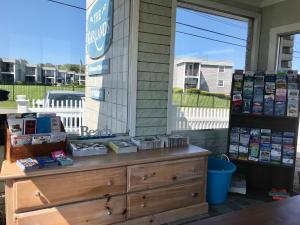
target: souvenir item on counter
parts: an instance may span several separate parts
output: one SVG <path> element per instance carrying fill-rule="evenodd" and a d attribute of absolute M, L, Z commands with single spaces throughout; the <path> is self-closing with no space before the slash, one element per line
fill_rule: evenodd
<path fill-rule="evenodd" d="M 59 150 L 51 153 L 52 158 L 58 161 L 59 165 L 64 166 L 66 166 L 73 165 L 74 161 L 69 156 L 68 158 L 63 150 Z"/>
<path fill-rule="evenodd" d="M 66 140 L 67 134 L 64 132 L 57 132 L 55 133 L 51 133 L 50 136 L 50 142 L 53 143 L 62 142 Z"/>
<path fill-rule="evenodd" d="M 84 142 L 72 143 L 71 141 L 70 146 L 70 148 L 74 157 L 86 156 L 97 155 L 102 155 L 107 154 L 108 150 L 105 144 L 101 142 L 94 142 L 96 143 L 90 142 Z"/>
<path fill-rule="evenodd" d="M 36 119 L 34 118 L 25 118 L 24 121 L 24 133 L 25 135 L 30 134 L 35 134 L 36 132 Z"/>
<path fill-rule="evenodd" d="M 55 117 L 51 117 L 51 133 L 53 133 L 60 132 L 61 130 L 61 122 L 60 117 L 56 116 Z"/>
<path fill-rule="evenodd" d="M 36 159 L 38 162 L 40 166 L 40 167 L 45 168 L 57 167 L 59 165 L 57 160 L 54 159 L 50 157 L 45 156 L 47 157 L 37 157 Z"/>
<path fill-rule="evenodd" d="M 37 120 L 37 132 L 38 134 L 47 133 L 51 133 L 51 118 L 49 117 L 38 117 Z"/>
<path fill-rule="evenodd" d="M 50 134 L 36 134 L 32 135 L 32 144 L 43 144 L 50 143 L 51 139 L 51 138 Z"/>
<path fill-rule="evenodd" d="M 132 138 L 131 141 L 135 144 L 137 145 L 139 150 L 156 149 L 161 148 L 162 146 L 161 140 L 159 138 L 155 137 L 139 137 L 135 138 Z"/>
<path fill-rule="evenodd" d="M 115 153 L 119 154 L 126 153 L 130 153 L 137 152 L 137 147 L 134 143 L 129 140 L 113 140 L 108 143 L 108 145 Z"/>
<path fill-rule="evenodd" d="M 39 164 L 37 160 L 35 159 L 29 158 L 25 158 L 27 159 L 20 159 L 16 161 L 16 163 L 23 171 L 28 172 L 26 171 L 31 171 L 35 170 L 39 168 Z"/>
<path fill-rule="evenodd" d="M 11 145 L 15 147 L 16 146 L 20 146 L 27 145 L 31 144 L 32 139 L 30 135 L 11 135 Z"/>
<path fill-rule="evenodd" d="M 24 127 L 23 120 L 24 119 L 7 119 L 7 121 L 10 133 L 12 134 L 21 135 L 24 133 L 23 130 L 23 125 Z"/>

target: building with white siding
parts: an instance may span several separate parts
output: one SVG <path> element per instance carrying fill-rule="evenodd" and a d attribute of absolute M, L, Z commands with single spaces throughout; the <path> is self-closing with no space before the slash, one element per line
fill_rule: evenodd
<path fill-rule="evenodd" d="M 227 61 L 216 61 L 204 60 L 197 58 L 181 58 L 175 60 L 174 66 L 173 79 L 173 88 L 180 88 L 184 90 L 191 88 L 196 88 L 205 91 L 222 93 L 226 94 L 230 94 L 233 69 L 234 63 Z"/>
<path fill-rule="evenodd" d="M 16 82 L 23 82 L 29 84 L 37 83 L 41 83 L 51 85 L 58 83 L 63 84 L 71 84 L 76 83 L 84 85 L 85 83 L 85 74 L 79 73 L 73 72 L 75 71 L 60 70 L 56 67 L 45 67 L 38 64 L 29 64 L 26 60 L 18 59 L 5 59 L 0 58 L 0 83 L 7 84 L 12 84 Z"/>

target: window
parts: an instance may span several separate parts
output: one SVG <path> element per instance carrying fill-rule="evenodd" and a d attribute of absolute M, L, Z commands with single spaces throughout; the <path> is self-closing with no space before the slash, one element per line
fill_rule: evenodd
<path fill-rule="evenodd" d="M 185 76 L 198 76 L 199 68 L 199 63 L 186 63 Z"/>
<path fill-rule="evenodd" d="M 197 88 L 198 84 L 198 79 L 196 78 L 185 78 L 185 89 L 193 88 Z"/>
<path fill-rule="evenodd" d="M 219 66 L 219 71 L 220 73 L 225 72 L 225 66 Z"/>
<path fill-rule="evenodd" d="M 247 44 L 252 42 L 247 39 L 253 36 L 248 34 L 249 28 L 254 24 L 252 19 L 228 14 L 211 9 L 207 10 L 201 7 L 197 8 L 197 1 L 190 5 L 190 10 L 188 1 L 180 2 L 176 15 L 176 28 L 174 60 L 173 86 L 174 90 L 173 97 L 173 103 L 182 107 L 204 108 L 214 108 L 218 111 L 230 107 L 230 101 L 227 97 L 231 91 L 231 83 L 234 70 L 239 69 L 245 70 L 246 63 L 246 59 L 250 61 L 250 50 L 247 54 Z M 178 115 L 178 121 L 186 120 L 188 125 L 182 127 L 181 130 L 216 129 L 221 128 L 221 125 L 211 126 L 209 121 L 202 120 L 202 118 L 207 116 L 199 114 L 197 117 L 197 123 L 194 123 L 192 116 Z M 214 121 L 216 115 L 212 115 L 210 119 Z M 189 90 L 192 88 L 196 88 L 196 90 Z M 227 116 L 224 120 L 228 120 Z M 190 127 L 189 124 L 194 124 Z"/>
<path fill-rule="evenodd" d="M 219 78 L 218 83 L 218 87 L 224 87 L 224 80 L 220 80 Z"/>
<path fill-rule="evenodd" d="M 287 35 L 281 35 L 279 38 L 278 48 L 277 59 L 277 65 L 276 67 L 278 71 L 295 70 L 300 70 L 300 34 L 289 34 Z"/>

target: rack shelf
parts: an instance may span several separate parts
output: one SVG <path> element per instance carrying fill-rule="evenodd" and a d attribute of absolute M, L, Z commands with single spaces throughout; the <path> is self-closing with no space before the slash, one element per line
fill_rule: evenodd
<path fill-rule="evenodd" d="M 257 191 L 259 190 L 266 194 L 272 188 L 284 188 L 292 192 L 293 190 L 293 185 L 295 168 L 296 154 L 294 160 L 294 164 L 290 166 L 282 164 L 265 163 L 258 161 L 259 162 L 254 161 L 237 159 L 231 159 L 237 166 L 237 171 L 245 175 L 247 180 L 247 192 Z M 233 95 L 234 78 L 233 76 L 232 84 L 231 97 L 230 114 L 228 135 L 227 152 L 229 156 L 230 137 L 231 127 L 250 128 L 269 129 L 276 132 L 295 132 L 295 138 L 294 145 L 297 146 L 297 142 L 299 123 L 299 117 L 259 115 L 247 113 L 239 113 L 233 112 L 233 103 L 232 105 Z M 298 88 L 299 84 L 299 75 L 298 78 Z"/>

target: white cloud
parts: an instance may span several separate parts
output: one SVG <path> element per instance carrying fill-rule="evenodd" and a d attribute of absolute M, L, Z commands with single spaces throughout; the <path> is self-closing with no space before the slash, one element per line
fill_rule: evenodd
<path fill-rule="evenodd" d="M 234 51 L 234 49 L 221 49 L 219 50 L 211 50 L 202 52 L 202 55 L 215 55 L 229 53 L 233 53 Z"/>

